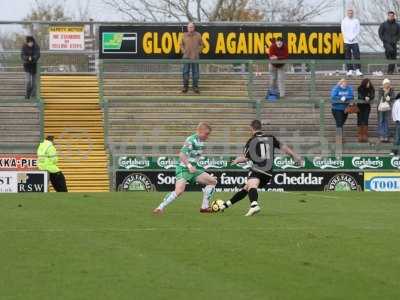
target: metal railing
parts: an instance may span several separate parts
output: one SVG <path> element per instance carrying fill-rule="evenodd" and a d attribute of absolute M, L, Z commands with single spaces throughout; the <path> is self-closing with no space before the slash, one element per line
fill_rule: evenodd
<path fill-rule="evenodd" d="M 326 140 L 326 130 L 325 109 L 329 100 L 329 94 L 322 97 L 317 93 L 318 87 L 316 84 L 320 73 L 316 72 L 316 66 L 342 65 L 348 63 L 354 63 L 354 61 L 336 60 L 285 60 L 278 63 L 295 64 L 303 64 L 308 66 L 307 70 L 304 74 L 308 80 L 308 94 L 307 99 L 297 99 L 296 103 L 300 103 L 305 100 L 309 103 L 315 103 L 319 108 L 320 123 L 319 134 L 321 143 L 321 147 L 326 149 L 331 147 L 322 142 Z M 235 65 L 240 64 L 246 67 L 239 73 L 244 78 L 247 88 L 247 96 L 241 101 L 252 103 L 256 118 L 261 118 L 265 100 L 259 95 L 255 93 L 256 89 L 255 84 L 256 80 L 254 72 L 255 66 L 265 66 L 271 63 L 269 60 L 198 60 L 196 62 L 202 65 Z M 193 61 L 183 60 L 165 60 L 151 59 L 139 60 L 134 59 L 130 60 L 99 60 L 99 67 L 98 76 L 100 91 L 100 98 L 104 113 L 104 128 L 105 134 L 104 138 L 107 145 L 110 145 L 109 140 L 109 99 L 104 94 L 105 77 L 107 74 L 106 65 L 125 65 L 134 66 L 142 64 L 153 65 L 166 65 L 170 64 L 178 66 Z M 400 60 L 368 59 L 363 59 L 358 62 L 365 66 L 369 64 L 380 65 L 385 65 L 391 63 L 400 63 Z M 40 75 L 37 81 L 38 100 L 40 112 L 41 131 L 43 139 L 43 104 L 41 99 L 40 86 Z M 163 96 L 158 98 L 152 96 L 146 97 L 139 96 L 131 98 L 134 100 L 147 100 L 151 99 L 159 101 L 176 101 L 176 97 L 171 97 Z M 232 103 L 228 96 L 227 100 L 215 99 L 210 98 L 204 99 L 196 98 L 203 103 L 220 101 L 227 104 Z M 347 145 L 355 148 L 372 147 L 371 145 L 366 146 L 355 143 L 354 145 L 349 144 Z M 39 67 L 42 75 L 48 70 L 41 63 Z M 384 145 L 379 145 L 378 148 L 383 149 L 390 149 L 390 146 Z M 17 63 L 17 60 L 5 61 L 8 62 Z M 332 76 L 332 84 L 336 77 Z M 294 101 L 289 104 L 284 105 L 293 105 Z M 185 97 L 183 101 L 188 101 Z M 88 52 L 90 55 L 94 52 Z"/>
<path fill-rule="evenodd" d="M 97 52 L 92 50 L 80 51 L 52 51 L 46 50 L 41 52 L 40 63 L 42 72 L 55 73 L 64 73 L 71 72 L 69 73 L 84 72 L 96 72 L 96 62 Z M 0 72 L 12 71 L 19 72 L 23 71 L 23 64 L 20 57 L 20 50 L 9 50 L 7 51 L 0 51 Z"/>
<path fill-rule="evenodd" d="M 254 104 L 254 111 L 257 118 L 261 118 L 265 99 L 256 94 L 254 70 L 255 66 L 264 66 L 272 63 L 268 60 L 205 60 L 201 59 L 196 61 L 186 60 L 170 60 L 148 59 L 133 59 L 129 60 L 101 60 L 99 67 L 99 76 L 101 84 L 101 96 L 107 107 L 109 99 L 104 94 L 103 87 L 107 74 L 115 74 L 116 70 L 115 65 L 134 66 L 146 64 L 149 65 L 174 65 L 179 66 L 185 63 L 191 63 L 195 62 L 204 65 L 229 65 L 240 64 L 245 66 L 244 70 L 239 74 L 244 75 L 247 88 L 247 96 L 245 101 Z M 293 105 L 293 103 L 313 103 L 319 108 L 319 127 L 317 130 L 320 141 L 321 153 L 326 153 L 335 148 L 341 149 L 338 145 L 334 146 L 328 143 L 326 127 L 327 123 L 325 117 L 327 105 L 330 105 L 330 96 L 329 91 L 326 95 L 322 96 L 317 93 L 318 87 L 317 82 L 321 73 L 316 70 L 323 66 L 342 65 L 355 62 L 352 60 L 316 60 L 312 59 L 306 60 L 291 60 L 278 61 L 279 63 L 292 64 L 302 64 L 307 66 L 307 71 L 304 73 L 308 80 L 308 88 L 309 92 L 306 100 L 302 99 L 297 99 L 290 102 L 277 102 L 277 104 L 288 105 Z M 393 145 L 369 144 L 347 143 L 345 146 L 349 149 L 370 149 L 383 150 L 389 152 Z M 400 63 L 400 60 L 370 59 L 363 59 L 356 62 L 366 66 L 370 64 L 384 66 L 388 64 Z M 149 97 L 137 96 L 129 98 L 133 101 L 143 101 L 152 99 L 158 101 L 177 101 L 175 96 Z M 345 72 L 332 75 L 332 88 L 336 80 L 345 77 Z M 142 69 L 139 72 L 127 71 L 120 73 L 138 73 L 143 74 Z M 108 113 L 105 117 L 105 122 L 109 127 Z M 226 104 L 232 103 L 238 100 L 226 100 Z M 106 70 L 108 66 L 113 66 L 110 73 Z M 214 102 L 222 101 L 220 99 L 207 99 Z M 329 72 L 322 72 L 322 74 L 329 74 Z M 358 103 L 358 100 L 354 100 L 353 103 Z M 371 74 L 366 74 L 366 76 L 374 76 Z M 334 153 L 338 156 L 342 153 Z M 203 99 L 198 99 L 204 103 Z M 340 77 L 335 75 L 343 75 Z M 385 77 L 377 77 L 382 79 Z"/>
<path fill-rule="evenodd" d="M 142 59 L 127 59 L 123 60 L 101 60 L 99 64 L 99 77 L 102 83 L 106 73 L 133 73 L 138 74 L 148 73 L 152 74 L 154 72 L 144 72 L 140 69 L 136 69 L 136 71 L 125 71 L 122 69 L 118 70 L 115 66 L 124 66 L 161 65 L 180 66 L 186 63 L 197 63 L 201 65 L 236 65 L 238 64 L 246 66 L 239 74 L 246 76 L 247 83 L 248 99 L 251 101 L 256 101 L 257 97 L 252 93 L 255 91 L 254 81 L 255 83 L 255 74 L 254 70 L 255 66 L 264 66 L 272 64 L 270 60 L 233 60 L 227 59 L 218 60 L 202 59 L 194 61 L 190 60 Z M 280 60 L 279 63 L 289 65 L 297 64 L 306 65 L 308 70 L 302 73 L 310 76 L 309 85 L 309 98 L 314 101 L 317 100 L 316 93 L 317 88 L 316 83 L 318 74 L 327 74 L 336 75 L 345 77 L 345 71 L 336 70 L 339 72 L 334 73 L 327 71 L 318 72 L 316 66 L 325 66 L 329 69 L 330 66 L 342 66 L 346 64 L 354 63 L 354 60 L 332 60 L 324 59 L 320 60 L 310 59 L 307 60 L 303 59 L 291 59 L 287 60 Z M 400 60 L 372 59 L 363 59 L 356 62 L 363 66 L 374 65 L 378 65 L 382 66 L 382 72 L 387 64 L 393 64 L 400 63 Z M 371 74 L 365 74 L 369 76 L 374 76 Z M 179 72 L 170 72 L 174 74 Z"/>
<path fill-rule="evenodd" d="M 0 153 L 35 153 L 36 151 L 37 144 L 27 145 L 20 145 L 16 148 L 13 144 L 0 144 Z M 38 110 L 39 122 L 39 139 L 40 141 L 44 139 L 44 105 L 41 99 L 39 98 L 34 100 L 30 100 L 30 103 L 34 105 Z M 0 100 L 0 111 L 2 106 L 10 107 L 14 106 L 19 108 L 21 100 L 13 99 L 8 100 Z"/>

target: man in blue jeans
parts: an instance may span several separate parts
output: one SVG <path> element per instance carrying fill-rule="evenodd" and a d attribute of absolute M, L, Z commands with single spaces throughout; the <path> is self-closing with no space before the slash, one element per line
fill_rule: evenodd
<path fill-rule="evenodd" d="M 182 59 L 198 60 L 201 52 L 203 48 L 202 37 L 199 32 L 195 31 L 195 27 L 194 23 L 190 22 L 187 26 L 187 32 L 184 33 L 181 44 L 181 50 L 183 55 Z M 189 82 L 190 72 L 192 72 L 192 82 L 193 90 L 196 94 L 200 93 L 198 85 L 199 79 L 199 64 L 194 62 L 192 63 L 187 63 L 183 64 L 183 87 L 182 92 L 187 94 L 189 87 Z"/>

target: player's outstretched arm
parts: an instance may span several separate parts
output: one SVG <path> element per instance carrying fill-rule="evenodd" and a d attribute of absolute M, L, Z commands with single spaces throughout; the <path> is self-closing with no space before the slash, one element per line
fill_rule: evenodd
<path fill-rule="evenodd" d="M 246 162 L 249 160 L 243 155 L 241 155 L 239 156 L 235 159 L 232 162 L 233 165 Z"/>
<path fill-rule="evenodd" d="M 302 164 L 303 164 L 303 160 L 300 155 L 299 156 L 296 152 L 286 145 L 282 145 L 281 147 L 281 151 L 288 155 L 290 155 L 297 163 Z"/>
<path fill-rule="evenodd" d="M 196 172 L 196 168 L 190 163 L 188 157 L 184 153 L 180 152 L 179 157 L 181 162 L 188 168 L 191 173 L 195 173 Z"/>

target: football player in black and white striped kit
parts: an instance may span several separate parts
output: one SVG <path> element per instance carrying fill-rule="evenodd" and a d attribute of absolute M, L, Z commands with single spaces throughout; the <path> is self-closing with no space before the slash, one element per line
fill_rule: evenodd
<path fill-rule="evenodd" d="M 262 123 L 258 120 L 253 120 L 250 125 L 252 136 L 247 142 L 244 149 L 244 153 L 233 161 L 232 164 L 236 164 L 249 162 L 251 167 L 247 178 L 247 182 L 243 188 L 239 191 L 229 200 L 223 203 L 220 207 L 221 211 L 232 206 L 232 205 L 248 196 L 250 201 L 250 208 L 246 216 L 253 216 L 261 210 L 258 201 L 258 188 L 264 188 L 273 177 L 272 172 L 274 157 L 274 151 L 277 147 L 282 152 L 291 156 L 295 160 L 297 164 L 302 164 L 303 162 L 300 156 L 287 146 L 281 143 L 273 136 L 262 132 Z"/>

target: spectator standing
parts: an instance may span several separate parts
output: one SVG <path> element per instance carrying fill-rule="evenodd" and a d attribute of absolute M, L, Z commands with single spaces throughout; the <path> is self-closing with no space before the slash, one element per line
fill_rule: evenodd
<path fill-rule="evenodd" d="M 195 25 L 191 21 L 187 26 L 187 32 L 184 33 L 183 38 L 181 44 L 181 50 L 183 54 L 183 59 L 198 60 L 201 52 L 203 48 L 203 44 L 201 34 L 195 30 Z M 189 63 L 183 63 L 183 87 L 182 92 L 187 94 L 189 87 L 189 82 L 190 72 L 192 72 L 192 79 L 193 91 L 198 94 L 200 92 L 198 85 L 200 74 L 199 68 L 199 64 L 194 62 Z"/>
<path fill-rule="evenodd" d="M 357 114 L 358 136 L 358 141 L 362 143 L 368 142 L 368 124 L 371 107 L 371 103 L 375 97 L 375 89 L 370 79 L 363 79 L 358 89 L 358 97 L 359 103 L 357 103 L 359 110 Z"/>
<path fill-rule="evenodd" d="M 399 93 L 396 97 L 396 100 L 393 105 L 392 112 L 392 118 L 396 125 L 395 135 L 393 147 L 392 155 L 397 155 L 399 154 L 400 142 L 400 95 Z"/>
<path fill-rule="evenodd" d="M 383 43 L 383 46 L 385 50 L 385 55 L 388 60 L 395 60 L 397 57 L 397 43 L 400 38 L 400 27 L 397 22 L 395 14 L 393 11 L 389 11 L 387 15 L 387 20 L 380 25 L 379 30 L 379 35 L 380 39 Z M 387 74 L 393 74 L 395 70 L 395 64 L 389 64 Z"/>
<path fill-rule="evenodd" d="M 21 58 L 23 62 L 23 65 L 25 73 L 25 84 L 26 90 L 25 99 L 36 98 L 36 83 L 37 63 L 40 57 L 40 47 L 36 42 L 33 36 L 27 36 L 26 41 L 22 47 L 21 52 Z"/>
<path fill-rule="evenodd" d="M 273 40 L 269 49 L 269 58 L 271 61 L 270 67 L 271 75 L 270 89 L 277 91 L 279 91 L 279 97 L 285 97 L 285 64 L 275 62 L 278 60 L 285 60 L 289 58 L 287 44 L 283 41 L 281 37 L 275 39 L 277 40 Z"/>
<path fill-rule="evenodd" d="M 378 134 L 381 142 L 385 143 L 389 143 L 389 120 L 390 116 L 391 106 L 395 98 L 395 93 L 393 88 L 392 88 L 390 80 L 386 78 L 383 81 L 383 85 L 381 89 L 380 87 L 378 99 L 379 100 L 378 107 Z"/>
<path fill-rule="evenodd" d="M 346 79 L 341 79 L 338 84 L 333 87 L 331 91 L 332 114 L 335 120 L 336 124 L 336 144 L 342 144 L 343 127 L 347 119 L 348 115 L 345 111 L 347 107 L 354 98 L 354 94 L 353 89 L 348 83 Z"/>
<path fill-rule="evenodd" d="M 341 25 L 341 31 L 344 39 L 345 57 L 346 60 L 352 60 L 350 59 L 360 60 L 360 51 L 358 42 L 358 38 L 360 31 L 360 23 L 358 19 L 354 17 L 354 13 L 353 9 L 347 9 L 347 16 L 342 20 Z M 354 74 L 357 76 L 362 76 L 360 64 L 347 64 L 347 75 L 350 76 Z"/>

